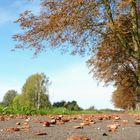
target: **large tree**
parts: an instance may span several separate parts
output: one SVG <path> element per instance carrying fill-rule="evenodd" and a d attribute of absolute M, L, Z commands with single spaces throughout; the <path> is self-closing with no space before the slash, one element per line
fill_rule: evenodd
<path fill-rule="evenodd" d="M 131 56 L 129 54 L 126 50 L 126 49 L 122 47 L 120 46 L 122 45 L 118 44 L 117 39 L 113 34 L 109 34 L 110 35 L 106 36 L 102 39 L 102 41 L 100 45 L 96 51 L 94 56 L 92 56 L 88 62 L 87 62 L 92 72 L 94 77 L 95 77 L 99 80 L 103 81 L 107 84 L 113 82 L 116 89 L 113 93 L 113 97 L 112 101 L 113 101 L 115 106 L 118 107 L 125 108 L 123 107 L 129 104 L 129 108 L 134 106 L 134 101 L 136 104 L 136 98 L 134 98 L 134 96 L 136 97 L 137 95 L 136 88 L 139 84 L 137 75 L 136 70 L 137 63 L 135 63 L 135 59 Z M 114 22 L 119 22 L 122 27 L 125 34 L 125 38 L 128 42 L 132 42 L 131 35 L 131 29 L 130 31 L 131 22 L 129 21 L 130 15 L 124 15 L 120 17 Z M 110 29 L 107 30 L 108 34 L 110 30 Z M 129 101 L 128 101 L 124 99 L 128 99 L 129 97 Z M 124 96 L 124 98 L 121 97 Z"/>
<path fill-rule="evenodd" d="M 22 43 L 16 46 L 19 48 L 30 48 L 35 49 L 35 53 L 38 53 L 48 47 L 53 48 L 60 48 L 63 50 L 70 50 L 73 54 L 78 53 L 82 54 L 86 52 L 90 53 L 92 55 L 97 55 L 96 51 L 97 51 L 103 48 L 107 55 L 107 51 L 111 52 L 109 51 L 105 45 L 101 48 L 102 43 L 107 39 L 109 39 L 111 47 L 110 49 L 117 50 L 117 52 L 114 52 L 115 57 L 112 58 L 116 65 L 111 65 L 111 70 L 107 59 L 103 59 L 105 66 L 107 60 L 109 70 L 108 75 L 100 75 L 97 78 L 105 80 L 114 81 L 116 77 L 121 71 L 122 67 L 131 73 L 131 75 L 135 76 L 135 84 L 136 92 L 139 93 L 140 91 L 140 34 L 139 30 L 140 12 L 139 8 L 140 2 L 139 0 L 76 0 L 42 0 L 41 3 L 42 8 L 39 15 L 35 15 L 29 11 L 22 13 L 20 17 L 17 21 L 20 25 L 24 32 L 20 34 L 15 35 L 14 39 Z M 116 61 L 120 61 L 119 64 L 123 64 L 122 66 L 117 64 Z M 110 72 L 113 68 L 115 73 Z M 106 76 L 111 77 L 106 80 Z M 68 46 L 66 42 L 72 45 Z M 120 57 L 121 53 L 124 58 Z M 133 64 L 135 68 L 132 70 Z M 90 62 L 92 62 L 92 57 Z M 126 18 L 126 21 L 123 19 Z M 49 43 L 49 45 L 45 44 Z M 122 60 L 119 59 L 122 58 Z"/>
<path fill-rule="evenodd" d="M 50 83 L 48 78 L 42 73 L 43 74 L 34 74 L 32 75 L 28 78 L 23 86 L 22 91 L 22 95 L 21 93 L 19 100 L 20 98 L 20 103 L 23 105 L 28 105 L 26 106 L 34 107 L 39 109 L 41 107 L 46 107 L 50 106 L 50 104 L 48 92 L 48 87 Z"/>

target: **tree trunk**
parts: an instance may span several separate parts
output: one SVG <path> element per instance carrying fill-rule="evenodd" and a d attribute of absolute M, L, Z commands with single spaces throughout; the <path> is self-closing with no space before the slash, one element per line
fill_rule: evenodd
<path fill-rule="evenodd" d="M 140 110 L 140 60 L 138 60 L 136 72 L 138 81 L 137 83 L 136 92 L 136 110 Z"/>

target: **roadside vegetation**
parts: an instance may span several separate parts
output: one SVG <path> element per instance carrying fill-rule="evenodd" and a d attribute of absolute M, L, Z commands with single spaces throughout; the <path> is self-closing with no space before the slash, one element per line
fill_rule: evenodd
<path fill-rule="evenodd" d="M 24 84 L 22 88 L 21 93 L 19 93 L 15 90 L 12 89 L 7 91 L 4 96 L 3 99 L 3 100 L 0 104 L 0 114 L 30 114 L 28 115 L 37 114 L 89 114 L 102 113 L 113 112 L 113 110 L 107 109 L 102 110 L 98 110 L 93 106 L 92 106 L 87 109 L 83 109 L 79 106 L 77 102 L 73 100 L 74 101 L 63 101 L 65 100 L 54 102 L 53 104 L 49 99 L 49 87 L 51 83 L 49 80 L 49 78 L 44 75 L 46 74 L 40 73 L 42 74 L 36 73 L 38 74 L 34 74 L 28 77 Z"/>
<path fill-rule="evenodd" d="M 0 107 L 0 114 L 24 114 L 31 115 L 35 114 L 46 115 L 50 114 L 54 115 L 63 114 L 70 114 L 68 115 L 73 114 L 92 114 L 107 113 L 120 112 L 116 110 L 107 109 L 97 110 L 98 109 L 90 110 L 87 109 L 83 110 L 85 109 L 77 110 L 72 110 L 62 107 L 55 107 L 43 108 L 39 109 L 33 108 L 26 106 L 18 106 L 20 107 L 8 106 L 6 107 L 2 105 Z"/>

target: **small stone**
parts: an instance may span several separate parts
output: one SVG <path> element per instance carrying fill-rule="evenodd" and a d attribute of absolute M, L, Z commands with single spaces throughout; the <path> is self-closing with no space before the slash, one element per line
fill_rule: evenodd
<path fill-rule="evenodd" d="M 109 136 L 105 133 L 101 134 L 104 136 Z"/>

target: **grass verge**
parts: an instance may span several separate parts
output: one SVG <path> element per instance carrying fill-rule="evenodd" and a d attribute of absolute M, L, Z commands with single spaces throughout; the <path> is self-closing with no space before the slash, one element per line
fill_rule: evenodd
<path fill-rule="evenodd" d="M 38 114 L 44 115 L 45 114 L 55 114 L 53 115 L 60 114 L 70 114 L 68 115 L 73 114 L 92 114 L 107 113 L 116 112 L 116 111 L 108 109 L 100 110 L 95 110 L 97 109 L 91 110 L 77 110 L 79 111 L 69 110 L 68 109 L 61 107 L 62 108 L 57 108 L 51 107 L 49 108 L 37 109 L 25 106 L 21 106 L 15 107 L 11 106 L 7 107 L 0 106 L 0 114 L 25 114 L 29 115 Z"/>

